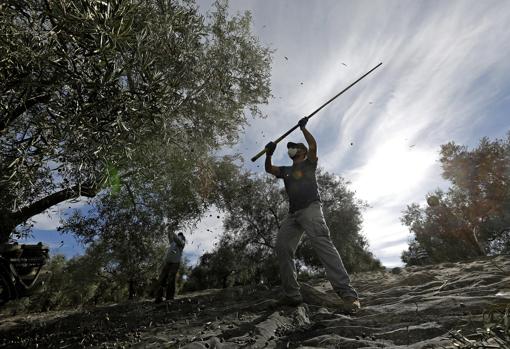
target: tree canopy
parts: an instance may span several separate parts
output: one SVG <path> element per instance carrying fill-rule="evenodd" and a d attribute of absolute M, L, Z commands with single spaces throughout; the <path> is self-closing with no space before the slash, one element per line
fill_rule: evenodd
<path fill-rule="evenodd" d="M 260 115 L 258 104 L 267 102 L 269 96 L 270 52 L 260 44 L 250 31 L 250 14 L 229 17 L 226 2 L 216 2 L 213 11 L 206 16 L 201 15 L 193 1 L 122 0 L 102 1 L 61 0 L 57 1 L 29 0 L 25 1 L 7 1 L 0 3 L 0 95 L 0 195 L 0 241 L 7 240 L 16 227 L 56 204 L 79 195 L 93 197 L 106 185 L 119 187 L 130 183 L 132 191 L 149 183 L 152 188 L 193 197 L 207 195 L 212 158 L 210 151 L 235 141 L 249 114 Z"/>
<path fill-rule="evenodd" d="M 437 190 L 429 195 L 435 200 L 428 200 L 431 204 L 425 208 L 415 203 L 408 206 L 402 217 L 402 221 L 414 235 L 409 250 L 403 253 L 402 258 L 404 262 L 411 263 L 418 249 L 425 249 L 433 261 L 455 261 L 471 257 L 510 252 L 510 132 L 506 139 L 489 140 L 483 137 L 476 148 L 470 150 L 465 146 L 458 145 L 452 142 L 441 146 L 440 162 L 443 169 L 443 177 L 451 183 L 450 187 L 447 191 Z"/>

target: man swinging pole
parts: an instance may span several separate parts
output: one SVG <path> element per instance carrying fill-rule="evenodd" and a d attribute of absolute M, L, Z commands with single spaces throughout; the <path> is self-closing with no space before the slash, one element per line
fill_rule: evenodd
<path fill-rule="evenodd" d="M 255 161 L 266 152 L 265 171 L 284 180 L 285 187 L 289 200 L 289 214 L 282 224 L 278 233 L 276 241 L 276 250 L 279 262 L 284 296 L 282 303 L 288 305 L 297 305 L 302 302 L 302 298 L 297 280 L 296 270 L 293 260 L 294 254 L 304 230 L 309 237 L 313 247 L 326 270 L 327 278 L 331 283 L 335 292 L 344 300 L 346 310 L 352 312 L 361 308 L 357 293 L 350 284 L 350 279 L 337 250 L 331 241 L 329 229 L 324 218 L 316 177 L 317 161 L 317 144 L 314 138 L 306 128 L 307 121 L 334 100 L 383 64 L 381 62 L 334 96 L 309 115 L 301 119 L 298 124 L 293 127 L 273 142 L 268 143 L 264 149 L 254 156 L 251 160 Z M 277 144 L 299 127 L 301 129 L 308 144 L 308 148 L 302 143 L 289 142 L 287 145 L 289 157 L 293 160 L 292 166 L 273 166 L 271 159 Z"/>
<path fill-rule="evenodd" d="M 317 162 L 317 144 L 314 138 L 306 128 L 308 117 L 300 119 L 298 124 L 308 144 L 308 148 L 302 143 L 288 142 L 287 147 L 289 156 L 293 162 L 292 166 L 273 166 L 271 159 L 277 144 L 272 141 L 266 145 L 265 171 L 284 180 L 285 187 L 289 200 L 289 214 L 282 223 L 276 239 L 276 251 L 280 267 L 280 273 L 284 295 L 281 304 L 295 306 L 302 302 L 302 298 L 297 280 L 296 270 L 293 259 L 297 247 L 304 231 L 310 239 L 312 246 L 326 270 L 326 275 L 334 290 L 343 300 L 347 311 L 354 312 L 360 308 L 358 294 L 350 284 L 350 279 L 337 250 L 331 241 L 329 229 L 323 216 L 322 207 L 316 176 Z"/>

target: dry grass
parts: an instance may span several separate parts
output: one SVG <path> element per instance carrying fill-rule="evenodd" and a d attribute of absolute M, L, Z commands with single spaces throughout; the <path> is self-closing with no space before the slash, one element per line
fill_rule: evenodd
<path fill-rule="evenodd" d="M 497 348 L 510 349 L 510 303 L 498 303 L 490 306 L 483 312 L 484 325 L 484 329 L 477 329 L 475 333 L 468 335 L 463 335 L 460 330 L 456 331 L 450 331 L 449 336 L 452 340 L 452 346 L 447 348 L 477 349 L 480 348 Z"/>

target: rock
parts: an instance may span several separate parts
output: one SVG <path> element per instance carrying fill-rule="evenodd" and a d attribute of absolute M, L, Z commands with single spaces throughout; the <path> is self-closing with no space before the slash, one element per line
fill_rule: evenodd
<path fill-rule="evenodd" d="M 318 290 L 310 285 L 306 283 L 300 283 L 302 297 L 305 303 L 314 305 L 327 307 L 338 308 L 342 307 L 343 303 L 339 297 L 335 295 L 330 295 Z"/>
<path fill-rule="evenodd" d="M 428 271 L 420 271 L 411 274 L 405 277 L 399 283 L 399 285 L 414 286 L 420 285 L 436 280 L 436 276 L 432 273 Z"/>
<path fill-rule="evenodd" d="M 398 345 L 408 345 L 412 343 L 418 342 L 428 338 L 433 338 L 440 335 L 445 333 L 445 331 L 441 325 L 436 322 L 428 322 L 417 325 L 413 325 L 399 328 L 388 332 L 376 333 L 375 335 L 379 338 L 390 340 L 394 343 Z"/>
<path fill-rule="evenodd" d="M 180 297 L 175 301 L 157 308 L 147 301 L 93 307 L 86 311 L 80 309 L 25 315 L 19 313 L 13 317 L 11 308 L 0 314 L 0 347 L 46 347 L 58 345 L 64 347 L 115 347 L 152 348 L 174 347 L 203 349 L 260 348 L 323 348 L 327 347 L 354 348 L 452 348 L 453 339 L 448 337 L 449 331 L 460 331 L 467 336 L 476 332 L 476 328 L 485 328 L 484 317 L 493 314 L 493 322 L 502 321 L 502 315 L 510 301 L 510 258 L 503 256 L 489 257 L 464 263 L 450 263 L 378 272 L 353 274 L 351 282 L 361 296 L 362 309 L 354 316 L 334 313 L 342 307 L 342 302 L 325 279 L 319 279 L 300 284 L 305 304 L 294 308 L 280 307 L 275 303 L 281 291 L 277 288 L 239 287 L 223 290 L 206 290 Z"/>
<path fill-rule="evenodd" d="M 390 272 L 393 274 L 396 274 L 397 275 L 402 273 L 402 268 L 398 267 L 394 267 L 396 268 L 392 268 Z"/>

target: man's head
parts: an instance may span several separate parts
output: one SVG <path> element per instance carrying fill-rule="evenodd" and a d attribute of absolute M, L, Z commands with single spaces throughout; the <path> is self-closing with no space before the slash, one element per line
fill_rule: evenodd
<path fill-rule="evenodd" d="M 289 156 L 292 160 L 297 161 L 302 160 L 306 158 L 308 151 L 307 147 L 302 143 L 287 142 L 288 154 Z"/>
<path fill-rule="evenodd" d="M 181 232 L 180 231 L 177 235 L 185 241 L 186 241 L 186 239 L 183 233 Z"/>

